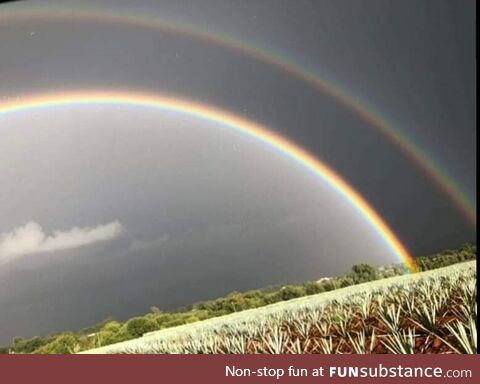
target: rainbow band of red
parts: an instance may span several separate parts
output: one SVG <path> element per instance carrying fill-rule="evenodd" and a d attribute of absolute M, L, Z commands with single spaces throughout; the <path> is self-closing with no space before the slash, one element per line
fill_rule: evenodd
<path fill-rule="evenodd" d="M 4 101 L 0 104 L 0 116 L 34 109 L 78 105 L 96 105 L 101 104 L 138 106 L 161 109 L 189 115 L 216 123 L 247 135 L 274 148 L 316 175 L 350 203 L 353 207 L 382 239 L 400 261 L 411 271 L 415 271 L 415 263 L 405 247 L 381 217 L 367 202 L 359 193 L 335 172 L 304 149 L 276 133 L 256 123 L 214 107 L 186 100 L 155 94 L 129 92 L 105 92 L 93 90 L 89 91 L 40 94 L 28 97 Z"/>

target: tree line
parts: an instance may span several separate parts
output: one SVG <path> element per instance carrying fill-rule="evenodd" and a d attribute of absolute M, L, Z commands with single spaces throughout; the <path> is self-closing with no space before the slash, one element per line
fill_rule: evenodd
<path fill-rule="evenodd" d="M 404 265 L 399 264 L 382 267 L 375 267 L 368 264 L 357 264 L 352 267 L 351 272 L 335 277 L 302 283 L 271 287 L 243 292 L 232 292 L 228 296 L 211 300 L 199 302 L 172 312 L 165 312 L 155 307 L 151 307 L 151 312 L 146 315 L 132 318 L 125 322 L 121 322 L 114 319 L 108 319 L 91 327 L 75 332 L 64 332 L 44 337 L 35 337 L 28 339 L 17 337 L 8 345 L 0 348 L 0 353 L 7 354 L 27 354 L 31 353 L 52 354 L 74 353 L 139 337 L 148 332 L 190 323 L 236 312 L 259 307 L 308 295 L 316 294 L 370 281 L 409 273 Z M 424 271 L 439 268 L 466 261 L 476 259 L 476 245 L 466 244 L 458 249 L 452 250 L 447 250 L 431 255 L 414 258 L 418 271 Z"/>

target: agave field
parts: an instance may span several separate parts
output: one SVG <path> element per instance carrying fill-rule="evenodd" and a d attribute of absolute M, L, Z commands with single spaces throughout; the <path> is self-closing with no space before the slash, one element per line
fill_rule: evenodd
<path fill-rule="evenodd" d="M 476 262 L 472 261 L 432 271 L 381 280 L 305 297 L 257 309 L 249 310 L 209 320 L 154 332 L 137 339 L 89 351 L 87 353 L 151 353 L 265 354 L 356 353 L 360 354 L 377 353 L 476 353 Z"/>

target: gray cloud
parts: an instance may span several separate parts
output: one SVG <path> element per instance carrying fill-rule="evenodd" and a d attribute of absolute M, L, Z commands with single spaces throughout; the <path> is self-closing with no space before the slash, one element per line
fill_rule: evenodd
<path fill-rule="evenodd" d="M 157 238 L 153 240 L 149 241 L 141 240 L 132 240 L 129 250 L 134 252 L 137 251 L 141 251 L 159 248 L 161 246 L 167 242 L 169 238 L 170 237 L 166 234 L 162 234 L 164 235 L 161 235 Z"/>
<path fill-rule="evenodd" d="M 123 226 L 120 222 L 116 221 L 94 227 L 83 227 L 85 228 L 74 227 L 66 231 L 58 230 L 53 231 L 51 235 L 47 234 L 38 223 L 31 221 L 24 225 L 15 228 L 10 232 L 0 234 L 0 258 L 8 258 L 30 254 L 72 249 L 92 244 L 103 241 L 111 240 L 119 236 L 124 230 Z"/>

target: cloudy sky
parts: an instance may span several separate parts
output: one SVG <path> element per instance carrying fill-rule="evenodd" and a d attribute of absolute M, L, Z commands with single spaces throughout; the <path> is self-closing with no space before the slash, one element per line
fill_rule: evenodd
<path fill-rule="evenodd" d="M 111 315 L 121 319 L 146 312 L 152 306 L 169 309 L 240 290 L 343 273 L 357 262 L 390 263 L 397 259 L 371 226 L 341 197 L 317 177 L 276 150 L 224 126 L 177 113 L 135 106 L 83 105 L 36 109 L 0 116 L 0 343 L 13 338 L 87 326 Z M 445 193 L 407 156 L 350 108 L 276 67 L 210 41 L 171 30 L 155 30 L 141 25 L 100 22 L 99 18 L 68 20 L 34 17 L 38 10 L 73 9 L 75 2 L 38 1 L 0 4 L 0 102 L 43 92 L 87 90 L 127 90 L 175 95 L 228 111 L 263 124 L 312 152 L 349 182 L 377 210 L 414 256 L 475 240 L 475 229 Z M 205 29 L 218 36 L 226 36 L 287 58 L 338 85 L 353 98 L 372 107 L 431 156 L 439 167 L 459 184 L 468 196 L 476 196 L 474 1 L 222 1 L 137 1 L 134 8 L 124 1 L 82 1 L 82 11 L 155 16 L 188 30 Z"/>

